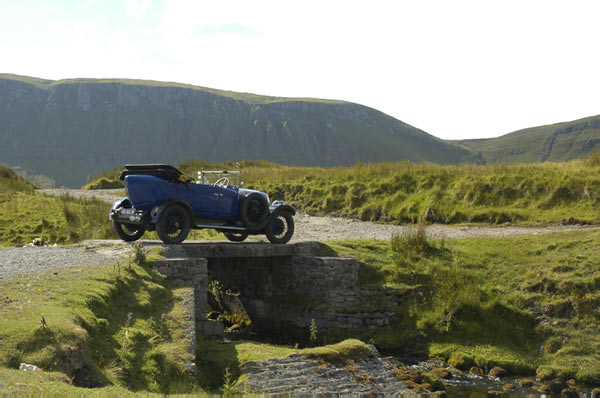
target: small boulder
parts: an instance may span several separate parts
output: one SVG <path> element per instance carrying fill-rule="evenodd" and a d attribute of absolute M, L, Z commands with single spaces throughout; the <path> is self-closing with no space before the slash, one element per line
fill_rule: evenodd
<path fill-rule="evenodd" d="M 489 371 L 488 375 L 492 377 L 504 377 L 506 374 L 507 373 L 503 368 L 499 367 L 494 367 Z"/>
<path fill-rule="evenodd" d="M 471 368 L 470 367 L 474 366 L 474 363 L 472 359 L 461 354 L 458 354 L 448 360 L 448 364 L 453 367 L 459 369 L 463 371 L 467 371 Z"/>
<path fill-rule="evenodd" d="M 533 379 L 529 378 L 524 378 L 520 380 L 519 381 L 519 385 L 524 388 L 529 388 L 534 386 L 535 382 Z"/>
<path fill-rule="evenodd" d="M 480 376 L 482 377 L 485 376 L 485 371 L 478 367 L 474 366 L 469 369 L 469 373 L 473 375 Z"/>
<path fill-rule="evenodd" d="M 431 392 L 433 388 L 432 388 L 431 384 L 427 383 L 425 383 L 418 385 L 419 386 L 412 390 L 418 393 L 427 393 Z"/>
<path fill-rule="evenodd" d="M 442 379 L 450 379 L 452 378 L 452 374 L 449 370 L 439 367 L 441 368 L 436 368 L 431 370 L 429 373 L 431 373 L 437 376 Z"/>
<path fill-rule="evenodd" d="M 404 382 L 410 381 L 417 384 L 422 383 L 421 372 L 416 370 L 411 369 L 404 366 L 401 366 L 393 370 L 393 372 L 396 377 Z"/>
<path fill-rule="evenodd" d="M 561 391 L 561 398 L 579 398 L 579 394 L 577 393 L 576 389 L 572 388 L 563 388 Z"/>
<path fill-rule="evenodd" d="M 514 391 L 516 388 L 515 384 L 511 383 L 508 383 L 503 385 L 503 390 L 506 391 Z"/>
<path fill-rule="evenodd" d="M 559 379 L 554 379 L 543 384 L 538 387 L 538 390 L 543 393 L 556 394 L 560 394 L 563 389 L 568 388 L 568 387 L 564 381 Z"/>

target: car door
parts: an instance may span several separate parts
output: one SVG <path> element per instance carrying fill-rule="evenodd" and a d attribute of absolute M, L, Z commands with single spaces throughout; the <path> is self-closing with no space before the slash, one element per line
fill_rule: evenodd
<path fill-rule="evenodd" d="M 217 214 L 217 204 L 219 197 L 216 187 L 208 184 L 189 184 L 190 192 L 190 196 L 188 202 L 191 205 L 197 218 L 213 219 L 220 218 Z"/>
<path fill-rule="evenodd" d="M 217 218 L 222 219 L 229 220 L 233 221 L 237 219 L 237 206 L 238 194 L 237 189 L 215 186 L 216 199 L 215 206 L 215 211 L 217 215 Z"/>

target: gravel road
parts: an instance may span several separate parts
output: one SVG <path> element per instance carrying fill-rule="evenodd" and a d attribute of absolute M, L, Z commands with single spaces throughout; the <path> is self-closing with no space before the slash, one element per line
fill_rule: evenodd
<path fill-rule="evenodd" d="M 99 199 L 111 204 L 117 199 L 124 196 L 124 189 L 113 189 L 93 190 L 71 189 L 59 188 L 54 189 L 40 189 L 39 191 L 46 194 L 56 196 L 68 195 L 76 198 L 80 198 L 87 199 L 94 198 Z"/>
<path fill-rule="evenodd" d="M 74 266 L 110 263 L 118 259 L 126 259 L 131 251 L 131 245 L 119 240 L 103 241 L 87 241 L 77 245 L 65 247 L 29 248 L 16 248 L 0 249 L 0 282 L 4 279 L 50 270 Z M 394 233 L 400 233 L 408 227 L 375 223 L 335 217 L 321 217 L 299 214 L 295 216 L 296 228 L 292 242 L 367 238 L 389 240 Z M 535 235 L 571 231 L 597 227 L 590 227 L 574 225 L 560 225 L 544 227 L 493 227 L 489 226 L 469 227 L 438 225 L 426 226 L 426 232 L 434 238 L 455 239 L 474 237 L 498 237 L 524 235 Z M 122 195 L 123 190 L 96 190 L 92 191 L 63 189 L 40 190 L 51 195 L 69 194 L 74 197 L 85 198 L 95 197 L 107 202 L 107 206 L 117 198 Z M 264 236 L 251 238 L 253 240 L 265 240 Z"/>
<path fill-rule="evenodd" d="M 59 247 L 38 247 L 6 248 L 0 249 L 0 282 L 9 278 L 23 276 L 30 274 L 76 266 L 102 264 L 112 263 L 116 260 L 123 260 L 127 259 L 131 250 L 131 246 L 125 242 L 115 241 L 87 241 L 76 245 Z"/>

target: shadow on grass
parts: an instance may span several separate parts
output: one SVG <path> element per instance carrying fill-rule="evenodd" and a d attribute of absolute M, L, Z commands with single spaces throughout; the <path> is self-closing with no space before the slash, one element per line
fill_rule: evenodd
<path fill-rule="evenodd" d="M 451 311 L 446 311 L 443 317 L 438 318 L 438 322 L 429 324 L 426 334 L 431 343 L 447 344 L 455 347 L 459 350 L 473 351 L 475 364 L 485 369 L 495 366 L 500 366 L 512 374 L 524 374 L 534 372 L 540 357 L 538 348 L 544 337 L 536 331 L 536 321 L 533 316 L 517 311 L 499 303 L 495 302 L 487 305 L 463 305 Z M 452 352 L 448 352 L 445 356 L 451 356 Z"/>
<path fill-rule="evenodd" d="M 11 363 L 12 367 L 17 368 L 22 358 L 30 354 L 38 358 L 35 362 L 43 369 L 61 371 L 70 377 L 75 385 L 85 387 L 99 387 L 109 384 L 108 379 L 101 373 L 96 365 L 87 355 L 85 343 L 82 336 L 74 333 L 66 336 L 57 334 L 49 327 L 41 327 L 36 329 L 31 338 L 25 340 L 17 345 L 17 349 L 21 358 L 10 358 L 15 363 Z"/>
<path fill-rule="evenodd" d="M 236 348 L 237 342 L 232 342 L 228 344 L 220 344 L 213 340 L 208 340 L 202 337 L 197 338 L 196 351 L 197 381 L 200 387 L 204 390 L 218 393 L 223 385 L 227 368 L 231 374 L 232 380 L 236 380 L 240 375 L 240 363 L 237 356 L 237 352 Z"/>
<path fill-rule="evenodd" d="M 173 306 L 173 296 L 171 287 L 158 272 L 154 271 L 150 265 L 143 268 L 135 266 L 124 268 L 122 274 L 114 280 L 112 287 L 106 295 L 96 295 L 89 299 L 87 304 L 97 320 L 91 325 L 80 318 L 80 323 L 89 332 L 89 345 L 92 356 L 99 367 L 116 367 L 118 377 L 125 386 L 132 390 L 159 390 L 166 393 L 169 389 L 169 378 L 167 374 L 171 374 L 176 366 L 156 352 L 156 346 L 162 341 L 170 341 L 170 334 L 164 332 L 165 326 L 161 325 L 162 315 L 170 312 Z M 158 386 L 150 386 L 154 379 L 158 382 Z"/>

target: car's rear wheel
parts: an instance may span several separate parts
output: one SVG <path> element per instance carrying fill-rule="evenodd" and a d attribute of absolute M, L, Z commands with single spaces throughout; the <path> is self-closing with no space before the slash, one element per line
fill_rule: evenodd
<path fill-rule="evenodd" d="M 186 210 L 182 207 L 178 205 L 173 205 L 166 208 L 162 213 L 156 227 L 157 234 L 162 241 L 167 244 L 177 244 L 182 242 L 188 236 L 191 226 L 191 220 Z"/>
<path fill-rule="evenodd" d="M 127 224 L 121 223 L 113 219 L 113 228 L 116 234 L 123 240 L 128 242 L 132 242 L 138 240 L 144 235 L 145 231 L 144 227 L 139 225 Z"/>
<path fill-rule="evenodd" d="M 252 193 L 242 201 L 240 208 L 240 218 L 242 222 L 247 228 L 251 228 L 257 226 L 265 221 L 269 213 L 269 205 L 266 198 L 258 193 Z"/>
<path fill-rule="evenodd" d="M 243 242 L 249 235 L 246 233 L 224 233 L 225 237 L 230 241 L 235 242 Z"/>
<path fill-rule="evenodd" d="M 280 244 L 284 244 L 288 242 L 292 237 L 294 232 L 294 221 L 292 216 L 289 212 L 285 211 L 280 211 L 277 215 L 270 219 L 266 227 L 266 235 L 268 239 L 271 243 Z"/>

